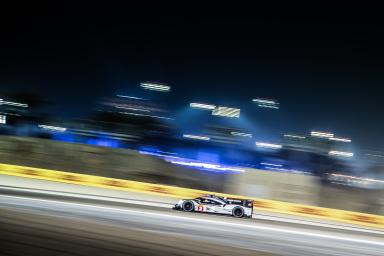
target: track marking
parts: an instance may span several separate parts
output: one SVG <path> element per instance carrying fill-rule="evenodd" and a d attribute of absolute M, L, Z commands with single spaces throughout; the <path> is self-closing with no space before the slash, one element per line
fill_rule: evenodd
<path fill-rule="evenodd" d="M 168 208 L 168 209 L 174 205 L 170 204 L 158 202 L 156 202 L 145 200 L 138 200 L 121 198 L 102 196 L 85 194 L 65 192 L 46 190 L 32 189 L 22 188 L 18 188 L 6 187 L 0 186 L 1 189 L 3 190 L 20 191 L 29 192 L 42 195 L 53 195 L 69 197 L 83 199 L 90 199 L 102 201 L 105 201 L 121 203 L 133 204 L 137 205 L 152 206 L 164 208 Z M 30 197 L 26 197 L 24 198 L 28 198 Z"/>

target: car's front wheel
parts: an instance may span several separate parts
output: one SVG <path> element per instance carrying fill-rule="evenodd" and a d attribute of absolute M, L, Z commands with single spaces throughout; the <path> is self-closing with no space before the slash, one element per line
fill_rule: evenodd
<path fill-rule="evenodd" d="M 235 207 L 232 212 L 232 215 L 235 217 L 240 218 L 244 217 L 244 211 L 243 209 L 239 207 Z"/>
<path fill-rule="evenodd" d="M 191 212 L 194 211 L 194 204 L 190 201 L 185 201 L 182 206 L 182 209 L 187 212 Z"/>

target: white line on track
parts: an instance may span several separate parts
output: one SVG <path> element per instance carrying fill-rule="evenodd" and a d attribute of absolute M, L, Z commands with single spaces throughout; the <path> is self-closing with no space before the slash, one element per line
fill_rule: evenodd
<path fill-rule="evenodd" d="M 170 204 L 143 200 L 138 200 L 112 197 L 92 195 L 66 192 L 54 191 L 40 190 L 36 189 L 18 188 L 6 187 L 0 186 L 1 189 L 5 190 L 16 191 L 31 192 L 37 194 L 44 195 L 48 195 L 63 196 L 70 197 L 78 199 L 92 199 L 102 201 L 100 200 L 119 203 L 133 204 L 147 206 L 151 206 L 165 208 L 170 208 L 174 205 Z"/>
<path fill-rule="evenodd" d="M 255 225 L 249 224 L 249 225 L 238 223 L 232 223 L 215 220 L 211 220 L 198 218 L 194 218 L 182 216 L 171 215 L 162 213 L 158 213 L 143 211 L 123 209 L 113 207 L 99 206 L 87 204 L 82 204 L 70 202 L 65 202 L 54 200 L 41 199 L 24 197 L 16 196 L 0 195 L 0 197 L 11 198 L 15 198 L 25 200 L 29 200 L 52 203 L 53 202 L 68 205 L 73 205 L 81 207 L 88 207 L 92 208 L 125 213 L 133 213 L 138 214 L 142 216 L 156 216 L 166 218 L 178 219 L 180 220 L 201 222 L 205 223 L 228 226 L 240 228 L 269 231 L 281 233 L 298 235 L 309 236 L 317 238 L 331 239 L 341 241 L 359 243 L 380 246 L 384 246 L 384 241 L 382 242 L 370 240 L 353 238 L 351 237 L 342 237 L 339 235 L 330 235 L 311 232 L 307 231 L 303 231 L 264 226 L 260 225 Z"/>

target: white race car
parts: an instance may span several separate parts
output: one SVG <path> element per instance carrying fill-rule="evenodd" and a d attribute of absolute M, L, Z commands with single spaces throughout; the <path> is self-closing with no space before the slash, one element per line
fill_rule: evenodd
<path fill-rule="evenodd" d="M 253 200 L 236 199 L 232 198 L 226 198 L 213 195 L 207 195 L 193 199 L 183 199 L 179 201 L 172 209 L 180 210 L 188 212 L 202 212 L 229 215 L 240 218 L 245 217 L 251 218 L 253 211 Z"/>

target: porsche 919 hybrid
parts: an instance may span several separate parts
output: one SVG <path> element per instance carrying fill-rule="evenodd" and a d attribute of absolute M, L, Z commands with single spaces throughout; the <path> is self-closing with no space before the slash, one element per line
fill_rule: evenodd
<path fill-rule="evenodd" d="M 246 217 L 251 218 L 253 211 L 253 200 L 249 200 L 229 198 L 221 197 L 213 195 L 208 195 L 200 197 L 193 199 L 183 199 L 179 201 L 172 209 L 188 212 L 202 212 L 218 214 L 231 215 L 238 218 Z"/>

